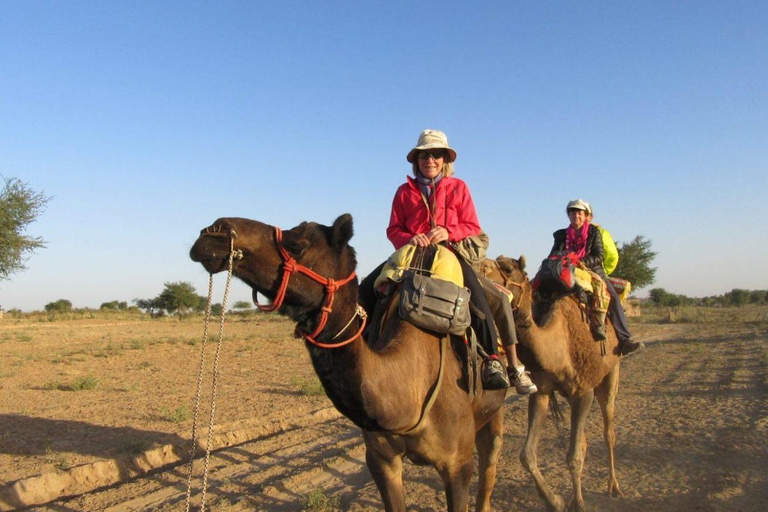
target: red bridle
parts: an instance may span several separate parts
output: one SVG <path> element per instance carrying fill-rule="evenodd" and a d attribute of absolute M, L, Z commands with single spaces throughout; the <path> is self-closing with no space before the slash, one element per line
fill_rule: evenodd
<path fill-rule="evenodd" d="M 352 281 L 356 276 L 355 270 L 346 278 L 339 281 L 324 277 L 297 262 L 282 245 L 282 232 L 279 227 L 275 227 L 275 243 L 283 262 L 283 274 L 280 286 L 272 304 L 265 306 L 260 305 L 253 297 L 257 307 L 264 312 L 271 312 L 280 308 L 283 303 L 291 274 L 299 272 L 325 287 L 326 297 L 323 306 L 320 321 L 315 331 L 310 334 L 303 333 L 296 327 L 296 334 L 312 344 L 322 348 L 337 348 L 349 344 L 358 338 L 362 333 L 366 323 L 366 318 L 362 316 L 362 324 L 357 332 L 350 338 L 339 343 L 329 344 L 319 342 L 315 339 L 325 327 L 329 315 L 332 311 L 332 307 L 336 290 L 342 286 Z"/>

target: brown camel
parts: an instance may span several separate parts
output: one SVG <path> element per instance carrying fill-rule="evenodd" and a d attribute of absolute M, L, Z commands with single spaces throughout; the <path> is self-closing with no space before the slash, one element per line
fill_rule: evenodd
<path fill-rule="evenodd" d="M 354 277 L 356 262 L 354 249 L 348 245 L 353 232 L 351 215 L 341 215 L 331 226 L 305 222 L 285 232 L 261 222 L 239 218 L 222 218 L 202 231 L 190 252 L 191 258 L 212 273 L 228 270 L 231 250 L 239 255 L 233 264 L 233 274 L 252 288 L 255 301 L 257 292 L 274 301 L 279 311 L 297 322 L 296 332 L 303 335 L 315 370 L 328 396 L 339 411 L 362 429 L 366 450 L 366 463 L 381 495 L 386 511 L 401 512 L 406 509 L 402 475 L 404 458 L 434 466 L 443 480 L 449 512 L 465 512 L 468 508 L 470 481 L 473 469 L 473 445 L 477 445 L 480 467 L 476 511 L 490 511 L 490 496 L 496 479 L 496 467 L 502 445 L 504 391 L 483 391 L 479 378 L 475 378 L 476 395 L 469 394 L 458 345 L 443 344 L 438 336 L 422 330 L 393 315 L 387 320 L 375 347 L 370 347 L 359 334 L 364 323 L 357 307 L 358 282 Z M 349 283 L 337 285 L 350 277 Z"/>
<path fill-rule="evenodd" d="M 538 468 L 537 457 L 538 445 L 546 419 L 550 398 L 556 390 L 568 398 L 571 411 L 570 445 L 566 459 L 571 476 L 573 490 L 568 510 L 585 511 L 581 485 L 581 476 L 587 445 L 585 431 L 587 417 L 594 398 L 598 399 L 603 415 L 604 439 L 608 449 L 608 494 L 621 497 L 614 465 L 615 436 L 613 423 L 615 398 L 619 387 L 620 354 L 617 339 L 611 327 L 607 328 L 606 355 L 602 357 L 599 343 L 595 342 L 588 325 L 582 318 L 578 303 L 570 297 L 556 302 L 545 326 L 539 326 L 534 320 L 534 308 L 531 284 L 526 276 L 524 256 L 517 260 L 500 256 L 496 261 L 486 260 L 482 268 L 483 274 L 514 292 L 513 307 L 516 327 L 520 341 L 519 357 L 531 372 L 532 379 L 538 387 L 538 392 L 529 397 L 527 435 L 520 457 L 522 464 L 532 475 L 538 492 L 551 512 L 564 510 L 564 500 L 552 490 Z"/>

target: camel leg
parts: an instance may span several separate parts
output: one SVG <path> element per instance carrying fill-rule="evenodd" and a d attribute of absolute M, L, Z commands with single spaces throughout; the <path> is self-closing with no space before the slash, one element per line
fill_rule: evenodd
<path fill-rule="evenodd" d="M 372 433 L 363 431 L 366 448 L 366 463 L 381 496 L 386 512 L 405 512 L 405 495 L 402 478 L 403 460 L 403 447 L 394 446 L 390 440 Z"/>
<path fill-rule="evenodd" d="M 538 446 L 545 423 L 550 400 L 549 395 L 540 391 L 529 396 L 528 407 L 528 431 L 520 457 L 521 462 L 524 467 L 532 476 L 538 493 L 545 503 L 548 511 L 553 512 L 561 512 L 564 508 L 564 500 L 552 490 L 538 468 Z"/>
<path fill-rule="evenodd" d="M 587 447 L 587 443 L 585 430 L 587 417 L 594 399 L 594 393 L 591 389 L 587 394 L 570 398 L 571 410 L 571 427 L 570 444 L 567 459 L 568 468 L 571 474 L 573 490 L 572 496 L 568 508 L 571 511 L 583 512 L 586 511 L 582 493 L 581 478 Z"/>
<path fill-rule="evenodd" d="M 607 489 L 608 494 L 612 496 L 623 496 L 616 475 L 614 449 L 616 439 L 613 421 L 614 417 L 615 399 L 618 391 L 619 383 L 619 364 L 616 364 L 602 382 L 596 389 L 596 396 L 601 408 L 603 419 L 603 432 L 608 454 L 608 469 L 609 471 Z"/>
<path fill-rule="evenodd" d="M 496 479 L 497 465 L 501 451 L 503 439 L 504 406 L 502 406 L 486 425 L 476 433 L 476 444 L 478 452 L 479 466 L 479 476 L 475 512 L 491 512 L 490 500 Z"/>
<path fill-rule="evenodd" d="M 473 470 L 473 462 L 471 448 L 468 456 L 460 459 L 462 459 L 443 467 L 438 467 L 438 470 L 444 483 L 448 508 L 448 512 L 467 512 L 468 508 L 470 483 Z"/>

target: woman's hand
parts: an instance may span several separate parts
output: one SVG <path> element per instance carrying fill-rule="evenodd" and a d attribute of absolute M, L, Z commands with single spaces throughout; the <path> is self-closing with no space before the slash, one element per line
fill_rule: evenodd
<path fill-rule="evenodd" d="M 409 243 L 418 247 L 426 247 L 430 245 L 430 239 L 428 234 L 421 233 L 416 235 L 411 239 Z"/>
<path fill-rule="evenodd" d="M 427 235 L 430 243 L 436 244 L 445 241 L 449 240 L 449 235 L 448 231 L 445 227 L 439 226 L 434 226 Z"/>

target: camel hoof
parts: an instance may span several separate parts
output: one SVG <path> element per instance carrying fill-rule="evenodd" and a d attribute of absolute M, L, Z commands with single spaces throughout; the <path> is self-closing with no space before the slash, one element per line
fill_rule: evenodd
<path fill-rule="evenodd" d="M 608 489 L 608 495 L 614 497 L 624 497 L 623 493 L 620 489 L 618 481 L 613 480 L 615 481 L 609 482 Z"/>
<path fill-rule="evenodd" d="M 567 508 L 568 512 L 587 512 L 587 510 L 583 501 L 579 501 L 575 499 L 572 499 Z"/>
<path fill-rule="evenodd" d="M 548 512 L 565 512 L 565 503 L 562 497 L 558 495 L 554 495 L 550 502 L 547 503 L 547 508 Z"/>

